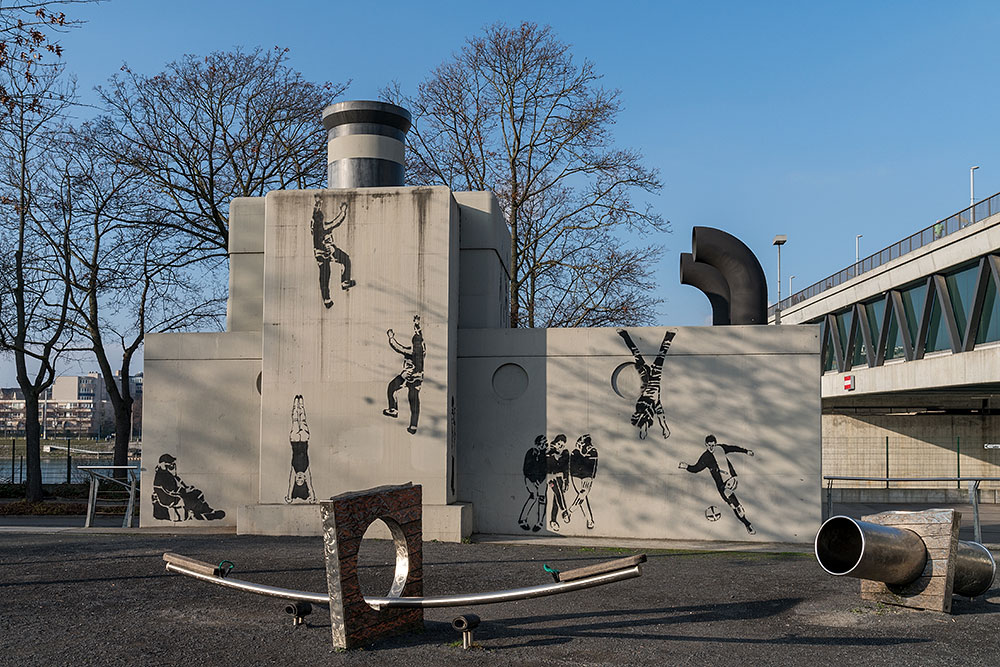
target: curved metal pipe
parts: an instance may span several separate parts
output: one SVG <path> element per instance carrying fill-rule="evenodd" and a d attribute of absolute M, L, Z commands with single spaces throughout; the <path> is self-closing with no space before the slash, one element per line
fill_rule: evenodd
<path fill-rule="evenodd" d="M 640 565 L 624 569 L 567 582 L 551 583 L 521 588 L 481 593 L 417 597 L 365 597 L 365 601 L 375 609 L 394 608 L 419 608 L 465 606 L 529 599 L 589 588 L 641 576 Z M 253 583 L 229 577 L 223 578 L 204 574 L 190 570 L 174 563 L 167 563 L 166 571 L 174 572 L 210 583 L 247 592 L 289 600 L 296 600 L 328 605 L 330 601 L 328 594 L 320 594 Z"/>
<path fill-rule="evenodd" d="M 721 273 L 730 290 L 729 309 L 730 322 L 735 325 L 766 324 L 767 289 L 766 278 L 759 262 L 753 252 L 738 238 L 716 228 L 695 226 L 692 231 L 692 255 L 695 262 L 709 264 Z"/>
<path fill-rule="evenodd" d="M 959 541 L 957 549 L 953 593 L 971 598 L 979 596 L 987 592 L 992 586 L 996 572 L 996 563 L 990 551 L 984 546 L 976 542 L 966 541 Z"/>
<path fill-rule="evenodd" d="M 846 516 L 830 517 L 820 528 L 815 539 L 815 554 L 820 565 L 828 573 L 839 576 L 848 576 L 899 585 L 910 583 L 924 571 L 927 555 L 923 540 L 913 531 L 885 526 L 856 520 Z"/>
<path fill-rule="evenodd" d="M 682 253 L 680 257 L 680 278 L 681 284 L 693 286 L 703 292 L 709 300 L 713 310 L 713 326 L 730 325 L 730 288 L 724 277 L 714 266 L 701 262 L 696 262 L 691 253 Z"/>

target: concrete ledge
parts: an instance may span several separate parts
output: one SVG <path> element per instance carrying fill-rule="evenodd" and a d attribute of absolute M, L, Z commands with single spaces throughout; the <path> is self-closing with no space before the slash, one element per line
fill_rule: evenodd
<path fill-rule="evenodd" d="M 834 503 L 946 503 L 969 503 L 969 493 L 963 482 L 963 489 L 899 488 L 882 489 L 874 488 L 834 488 L 831 495 Z M 994 504 L 1000 501 L 1000 492 L 992 489 L 979 489 L 979 503 L 985 503 Z M 826 492 L 824 488 L 823 497 L 824 504 L 826 501 Z"/>
<path fill-rule="evenodd" d="M 323 530 L 319 504 L 256 504 L 240 506 L 237 511 L 236 533 L 240 535 L 306 536 L 322 536 Z M 423 541 L 459 542 L 472 534 L 473 526 L 472 503 L 458 503 L 450 505 L 423 505 Z M 364 535 L 370 539 L 392 539 L 388 529 L 380 522 L 375 522 Z"/>

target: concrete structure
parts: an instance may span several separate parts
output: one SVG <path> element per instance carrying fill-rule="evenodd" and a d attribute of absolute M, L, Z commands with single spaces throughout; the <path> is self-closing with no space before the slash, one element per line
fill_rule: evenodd
<path fill-rule="evenodd" d="M 1000 451 L 983 445 L 1000 442 L 1000 303 L 1000 195 L 995 195 L 825 280 L 781 303 L 781 324 L 818 323 L 822 331 L 824 467 L 826 475 L 903 477 L 962 476 L 1000 477 Z M 944 493 L 947 483 L 894 483 L 900 488 L 938 488 L 938 493 L 893 494 L 896 499 L 942 501 L 960 497 L 966 492 Z M 983 482 L 984 500 L 995 500 L 1000 483 Z M 844 487 L 885 487 L 877 482 L 840 483 Z M 873 499 L 845 490 L 844 500 Z"/>
<path fill-rule="evenodd" d="M 142 526 L 172 520 L 180 527 L 205 519 L 235 525 L 240 533 L 321 534 L 318 499 L 370 487 L 411 482 L 423 487 L 423 539 L 458 540 L 472 532 L 803 541 L 819 527 L 819 329 L 754 327 L 512 330 L 508 328 L 510 236 L 494 195 L 485 192 L 457 193 L 443 187 L 370 187 L 386 170 L 368 161 L 352 167 L 351 148 L 366 160 L 391 160 L 405 110 L 377 103 L 343 103 L 323 112 L 331 137 L 331 174 L 348 174 L 357 187 L 310 191 L 279 191 L 233 202 L 230 209 L 230 291 L 226 333 L 149 335 L 145 352 L 147 419 L 143 453 Z M 392 116 L 389 140 L 354 115 L 361 112 Z M 345 125 L 361 133 L 332 135 Z"/>

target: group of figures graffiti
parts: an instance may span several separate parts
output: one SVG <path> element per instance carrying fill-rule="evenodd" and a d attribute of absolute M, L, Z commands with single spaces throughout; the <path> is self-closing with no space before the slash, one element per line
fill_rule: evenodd
<path fill-rule="evenodd" d="M 569 524 L 576 509 L 581 510 L 588 529 L 593 529 L 595 524 L 589 496 L 598 467 L 598 452 L 589 434 L 580 435 L 571 451 L 567 447 L 567 436 L 559 433 L 549 442 L 545 435 L 538 435 L 524 458 L 523 471 L 528 497 L 522 509 L 518 523 L 522 529 L 537 532 L 543 527 L 546 517 L 546 508 L 549 507 L 548 524 L 549 529 L 558 532 L 561 524 Z"/>
<path fill-rule="evenodd" d="M 561 523 L 569 523 L 575 509 L 579 507 L 583 511 L 588 529 L 594 529 L 594 519 L 590 504 L 589 495 L 597 469 L 597 452 L 589 434 L 580 437 L 572 451 L 566 450 L 566 436 L 560 433 L 549 443 L 543 434 L 536 437 L 533 445 L 525 454 L 523 472 L 528 494 L 517 523 L 524 530 L 539 531 L 545 524 L 546 507 L 549 507 L 548 529 L 559 532 Z M 628 332 L 617 328 L 616 333 L 621 336 L 632 355 L 641 386 L 629 424 L 638 429 L 639 439 L 645 439 L 651 426 L 657 422 L 664 439 L 671 437 L 661 397 L 661 381 L 664 362 L 675 335 L 673 331 L 666 331 L 652 364 L 647 363 Z M 727 454 L 740 453 L 753 457 L 753 450 L 733 445 L 719 443 L 713 433 L 705 437 L 705 450 L 694 465 L 679 462 L 679 468 L 695 474 L 708 469 L 723 503 L 727 504 L 750 535 L 757 533 L 746 515 L 745 509 L 735 494 L 738 484 L 738 475 Z M 713 522 L 721 519 L 721 513 L 714 504 L 705 509 L 705 518 Z M 575 492 L 575 499 L 567 506 L 567 496 Z"/>

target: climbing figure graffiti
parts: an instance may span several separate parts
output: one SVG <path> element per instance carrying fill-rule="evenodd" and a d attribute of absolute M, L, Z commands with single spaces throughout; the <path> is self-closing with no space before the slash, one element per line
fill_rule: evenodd
<path fill-rule="evenodd" d="M 310 227 L 313 241 L 314 253 L 319 269 L 319 284 L 324 306 L 329 309 L 334 303 L 330 295 L 331 262 L 334 261 L 342 265 L 341 288 L 346 291 L 357 283 L 351 279 L 351 263 L 349 255 L 341 248 L 335 244 L 333 230 L 340 226 L 346 220 L 348 209 L 348 202 L 341 202 L 338 215 L 332 220 L 325 221 L 322 196 L 317 194 L 314 199 L 314 205 Z"/>
<path fill-rule="evenodd" d="M 294 501 L 317 502 L 312 481 L 308 455 L 309 433 L 302 395 L 296 395 L 293 400 L 291 415 L 291 426 L 289 436 L 289 442 L 292 451 L 288 491 L 285 497 L 285 502 L 290 503 Z"/>
<path fill-rule="evenodd" d="M 424 365 L 426 350 L 420 323 L 420 314 L 413 316 L 413 327 L 414 331 L 410 346 L 403 345 L 398 342 L 392 329 L 386 330 L 390 347 L 396 352 L 403 356 L 403 366 L 401 372 L 390 381 L 387 388 L 387 396 L 388 408 L 382 411 L 385 416 L 392 418 L 398 418 L 398 405 L 395 395 L 405 384 L 407 388 L 408 400 L 410 411 L 410 421 L 407 430 L 410 434 L 416 434 L 420 408 L 419 391 L 423 381 Z"/>
<path fill-rule="evenodd" d="M 523 466 L 524 481 L 528 492 L 528 498 L 525 502 L 518 520 L 519 525 L 522 529 L 538 532 L 544 524 L 546 501 L 546 479 L 547 473 L 546 456 L 548 445 L 545 435 L 540 435 L 535 438 L 534 445 L 526 451 Z"/>
<path fill-rule="evenodd" d="M 657 355 L 652 365 L 647 364 L 639 350 L 625 329 L 615 330 L 623 339 L 634 358 L 634 365 L 641 382 L 641 392 L 635 404 L 635 410 L 629 422 L 638 428 L 640 439 L 644 439 L 655 418 L 658 422 L 664 438 L 669 438 L 670 434 L 661 400 L 661 376 L 664 360 L 675 334 L 673 331 L 667 331 L 664 335 Z"/>
<path fill-rule="evenodd" d="M 193 518 L 199 520 L 222 520 L 226 515 L 225 511 L 212 509 L 207 502 L 202 491 L 183 482 L 176 472 L 176 457 L 166 453 L 159 457 L 154 473 L 152 500 L 153 519 L 180 522 Z"/>
<path fill-rule="evenodd" d="M 577 496 L 568 510 L 568 515 L 571 517 L 576 508 L 580 508 L 585 516 L 587 529 L 594 529 L 594 519 L 589 500 L 589 493 L 596 475 L 598 463 L 598 453 L 596 448 L 592 443 L 590 434 L 584 434 L 578 439 L 570 456 L 569 468 L 572 485 Z"/>
<path fill-rule="evenodd" d="M 747 449 L 737 446 L 718 443 L 714 435 L 710 434 L 705 438 L 706 451 L 702 453 L 696 464 L 692 465 L 681 462 L 678 467 L 694 474 L 708 469 L 714 480 L 720 496 L 732 509 L 737 518 L 743 523 L 748 533 L 752 535 L 756 532 L 746 517 L 745 510 L 735 494 L 738 483 L 738 476 L 727 454 L 734 453 L 744 453 L 751 457 L 755 456 L 753 450 Z M 718 520 L 717 512 L 706 510 L 706 516 L 711 521 Z"/>

